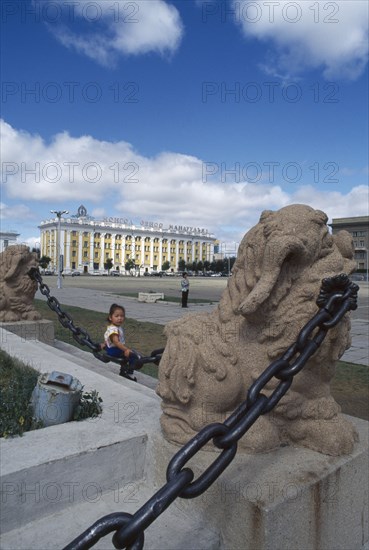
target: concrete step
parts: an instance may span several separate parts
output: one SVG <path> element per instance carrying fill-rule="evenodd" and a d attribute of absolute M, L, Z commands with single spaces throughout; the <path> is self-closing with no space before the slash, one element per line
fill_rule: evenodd
<path fill-rule="evenodd" d="M 149 466 L 148 455 L 148 433 L 159 431 L 160 400 L 154 391 L 142 385 L 116 375 L 110 380 L 104 363 L 96 372 L 85 366 L 91 361 L 86 362 L 51 346 L 35 341 L 25 342 L 16 335 L 0 329 L 0 339 L 6 352 L 44 373 L 54 371 L 67 373 L 81 381 L 86 391 L 97 390 L 103 401 L 102 415 L 79 422 L 70 422 L 25 433 L 22 437 L 9 438 L 1 441 L 2 532 L 6 532 L 82 501 L 94 499 L 96 495 L 102 494 L 129 482 L 135 482 L 143 478 Z"/>
<path fill-rule="evenodd" d="M 25 437 L 6 441 L 2 448 L 2 458 L 4 466 L 1 479 L 2 501 L 1 527 L 3 532 L 11 530 L 45 516 L 59 511 L 74 504 L 86 501 L 93 502 L 107 492 L 123 487 L 128 483 L 136 483 L 144 477 L 147 438 L 146 434 L 135 436 L 99 418 L 97 425 L 87 421 L 80 423 L 74 422 L 46 428 L 26 434 L 27 442 Z M 30 446 L 28 460 L 17 464 L 16 453 L 21 451 L 25 442 Z M 66 437 L 67 445 L 62 441 Z"/>
<path fill-rule="evenodd" d="M 54 345 L 56 348 L 73 356 L 73 361 L 81 366 L 108 378 L 113 381 L 116 382 L 122 381 L 123 377 L 119 376 L 120 366 L 112 362 L 110 363 L 103 363 L 90 352 L 82 350 L 71 344 L 59 340 L 55 340 Z M 137 383 L 149 388 L 155 390 L 158 380 L 139 371 L 135 371 L 134 375 L 137 379 Z"/>
<path fill-rule="evenodd" d="M 1 550 L 28 550 L 32 548 L 38 550 L 61 550 L 99 519 L 108 514 L 119 512 L 124 512 L 134 514 L 147 500 L 153 496 L 158 488 L 149 487 L 145 481 L 125 483 L 113 490 L 94 497 L 85 498 L 84 502 L 74 504 L 56 513 L 51 514 L 26 525 L 8 532 L 2 535 L 1 544 Z M 199 516 L 195 507 L 183 506 L 184 501 L 178 498 L 145 532 L 145 550 L 181 550 L 185 549 L 208 550 L 217 550 L 221 548 L 219 534 L 217 530 L 204 523 L 204 518 Z M 93 548 L 97 550 L 113 550 L 112 533 L 99 540 Z"/>

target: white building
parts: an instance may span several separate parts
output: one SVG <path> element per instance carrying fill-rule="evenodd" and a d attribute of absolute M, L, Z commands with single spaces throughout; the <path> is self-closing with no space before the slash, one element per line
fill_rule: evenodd
<path fill-rule="evenodd" d="M 100 272 L 105 271 L 107 260 L 112 259 L 112 268 L 124 274 L 127 261 L 132 260 L 137 271 L 141 273 L 162 270 L 162 266 L 169 263 L 169 270 L 178 271 L 178 261 L 183 260 L 187 263 L 213 261 L 215 237 L 203 228 L 178 225 L 169 225 L 165 228 L 162 223 L 145 221 L 136 224 L 126 218 L 106 217 L 101 220 L 97 220 L 88 215 L 85 207 L 81 205 L 76 215 L 61 218 L 60 250 L 63 257 L 64 272 L 75 270 L 85 273 Z M 49 268 L 56 269 L 57 265 L 57 245 L 58 217 L 42 221 L 39 227 L 41 232 L 41 255 L 49 256 L 52 260 Z"/>
<path fill-rule="evenodd" d="M 17 238 L 20 234 L 13 230 L 8 230 L 10 231 L 1 231 L 0 234 L 0 252 L 3 252 L 9 246 L 11 246 L 17 244 Z"/>

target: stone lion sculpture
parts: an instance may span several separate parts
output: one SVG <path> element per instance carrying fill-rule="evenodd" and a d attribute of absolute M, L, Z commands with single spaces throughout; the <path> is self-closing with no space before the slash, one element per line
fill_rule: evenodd
<path fill-rule="evenodd" d="M 165 437 L 171 442 L 184 444 L 203 427 L 212 422 L 223 422 L 245 399 L 250 386 L 273 360 L 279 357 L 296 339 L 301 329 L 317 311 L 316 299 L 319 293 L 322 279 L 342 273 L 351 274 L 355 267 L 351 236 L 345 230 L 332 237 L 328 230 L 326 214 L 309 206 L 296 204 L 288 206 L 276 212 L 263 211 L 258 224 L 249 231 L 242 240 L 232 274 L 218 306 L 213 312 L 186 316 L 167 325 L 165 330 L 168 340 L 160 365 L 157 393 L 162 399 L 161 425 Z M 350 345 L 350 318 L 346 314 L 341 322 L 328 332 L 323 344 L 300 373 L 295 377 L 290 389 L 272 412 L 260 417 L 240 441 L 239 446 L 247 452 L 264 452 L 285 444 L 299 444 L 330 455 L 351 453 L 357 435 L 353 425 L 343 417 L 337 404 L 330 393 L 330 381 L 334 375 L 336 362 Z M 279 382 L 274 377 L 262 392 L 269 395 Z"/>
<path fill-rule="evenodd" d="M 5 251 L 0 254 L 0 321 L 5 322 L 11 322 L 25 320 L 37 320 L 41 319 L 41 315 L 36 311 L 33 305 L 33 301 L 37 288 L 37 283 L 30 278 L 27 274 L 32 267 L 38 267 L 38 262 L 35 254 L 30 252 L 29 248 L 24 245 L 16 245 L 7 247 Z"/>

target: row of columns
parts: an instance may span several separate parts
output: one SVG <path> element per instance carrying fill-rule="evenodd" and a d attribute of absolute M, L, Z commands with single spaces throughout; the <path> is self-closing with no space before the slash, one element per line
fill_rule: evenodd
<path fill-rule="evenodd" d="M 156 264 L 160 270 L 163 260 L 163 237 L 150 237 L 150 242 L 145 241 L 145 236 L 140 236 L 140 258 L 136 260 L 136 236 L 132 236 L 131 240 L 127 241 L 122 234 L 121 239 L 116 239 L 117 235 L 110 234 L 109 238 L 111 245 L 112 258 L 114 266 L 118 263 L 116 260 L 116 251 L 115 246 L 118 240 L 121 245 L 120 264 L 125 262 L 126 252 L 125 248 L 127 244 L 131 245 L 129 257 L 135 261 L 138 261 L 140 266 L 144 265 L 148 267 L 152 268 L 154 264 L 154 246 L 158 247 Z M 83 251 L 86 250 L 83 246 L 83 236 L 86 231 L 77 231 L 76 239 L 78 236 L 78 243 L 76 247 L 78 251 L 78 257 L 74 260 L 71 256 L 72 240 L 76 240 L 72 235 L 72 231 L 66 231 L 62 228 L 60 239 L 60 248 L 64 255 L 64 270 L 71 270 L 72 262 L 75 261 L 77 269 L 86 264 L 83 255 Z M 41 236 L 41 248 L 44 253 L 52 258 L 53 262 L 55 266 L 57 254 L 56 247 L 56 230 L 54 231 L 49 231 L 48 250 L 46 250 L 47 242 L 45 231 Z M 178 262 L 179 256 L 179 242 L 183 240 L 183 257 L 187 261 L 188 250 L 187 239 L 183 237 L 178 239 L 167 238 L 167 245 L 168 249 L 166 255 L 169 261 L 172 255 L 171 250 L 171 240 L 175 240 L 175 250 L 174 254 Z M 88 236 L 89 242 L 88 270 L 93 271 L 95 260 L 94 235 L 95 231 L 91 231 Z M 103 271 L 105 260 L 105 235 L 101 233 L 100 240 L 100 250 L 99 269 Z M 211 246 L 212 243 L 197 238 L 196 241 L 192 239 L 191 254 L 191 260 L 195 262 L 195 250 L 194 243 L 199 242 L 200 252 L 204 243 Z M 144 247 L 149 245 L 149 266 L 145 258 L 146 252 Z M 211 255 L 209 250 L 206 260 L 210 260 Z M 51 240 L 51 236 L 54 232 L 54 241 Z M 159 238 L 157 244 L 153 239 Z M 202 252 L 198 260 L 202 259 Z"/>

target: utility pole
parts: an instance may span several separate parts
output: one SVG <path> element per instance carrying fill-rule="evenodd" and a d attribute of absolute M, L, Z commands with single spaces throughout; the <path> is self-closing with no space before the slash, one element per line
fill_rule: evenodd
<path fill-rule="evenodd" d="M 57 271 L 58 275 L 57 284 L 57 288 L 60 289 L 62 288 L 62 258 L 63 256 L 61 252 L 62 252 L 60 248 L 61 236 L 61 218 L 63 214 L 67 214 L 70 212 L 65 210 L 61 211 L 57 211 L 51 210 L 50 212 L 56 215 L 58 219 L 57 242 Z"/>

